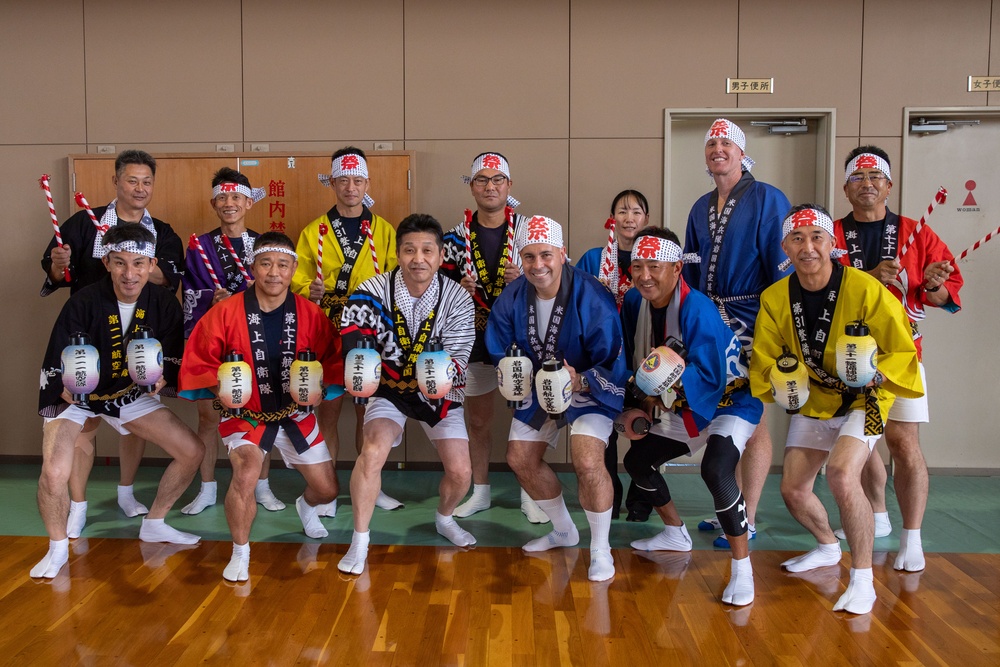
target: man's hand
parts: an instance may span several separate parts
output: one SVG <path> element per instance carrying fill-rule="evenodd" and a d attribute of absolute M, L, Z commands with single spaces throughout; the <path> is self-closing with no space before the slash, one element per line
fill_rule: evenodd
<path fill-rule="evenodd" d="M 52 264 L 49 271 L 49 275 L 53 282 L 63 281 L 64 277 L 65 269 L 69 267 L 71 259 L 71 251 L 70 246 L 65 245 L 61 247 L 57 246 L 52 249 L 50 256 Z"/>
<path fill-rule="evenodd" d="M 317 277 L 310 283 L 309 290 L 309 300 L 319 305 L 325 293 L 324 283 L 321 279 Z"/>
<path fill-rule="evenodd" d="M 516 264 L 512 263 L 508 263 L 504 271 L 504 279 L 507 284 L 511 283 L 518 278 L 521 274 L 521 269 Z"/>
<path fill-rule="evenodd" d="M 476 283 L 475 279 L 465 274 L 460 280 L 460 284 L 471 296 L 475 296 Z"/>
<path fill-rule="evenodd" d="M 212 301 L 212 306 L 219 302 L 231 296 L 231 293 L 227 290 L 223 288 L 220 288 L 214 291 Z"/>
<path fill-rule="evenodd" d="M 944 305 L 950 299 L 950 295 L 946 289 L 940 289 L 948 279 L 950 275 L 954 272 L 955 268 L 950 261 L 941 261 L 932 263 L 926 266 L 924 272 L 924 288 L 927 301 L 934 305 L 939 306 Z"/>
<path fill-rule="evenodd" d="M 887 285 L 895 279 L 899 272 L 901 265 L 896 258 L 891 260 L 883 260 L 873 269 L 869 273 L 877 279 L 884 285 Z"/>

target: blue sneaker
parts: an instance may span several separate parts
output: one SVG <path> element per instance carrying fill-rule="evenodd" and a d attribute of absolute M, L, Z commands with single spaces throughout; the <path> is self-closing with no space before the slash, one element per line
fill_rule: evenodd
<path fill-rule="evenodd" d="M 697 527 L 699 531 L 716 531 L 721 530 L 721 525 L 718 520 L 719 519 L 713 517 L 713 518 L 700 521 Z"/>
<path fill-rule="evenodd" d="M 713 546 L 717 548 L 727 549 L 731 547 L 724 533 L 718 536 L 713 542 Z M 755 527 L 751 526 L 748 531 L 749 532 L 748 541 L 756 539 L 756 531 Z"/>

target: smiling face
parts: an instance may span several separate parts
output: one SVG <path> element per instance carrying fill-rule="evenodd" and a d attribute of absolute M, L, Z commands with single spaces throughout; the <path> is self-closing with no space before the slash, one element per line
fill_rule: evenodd
<path fill-rule="evenodd" d="M 222 192 L 217 196 L 211 200 L 211 204 L 222 224 L 229 226 L 241 226 L 245 224 L 245 217 L 247 213 L 253 205 L 253 200 L 238 192 Z"/>
<path fill-rule="evenodd" d="M 879 220 L 885 217 L 886 202 L 892 187 L 892 183 L 879 169 L 871 168 L 863 168 L 857 170 L 850 175 L 844 185 L 844 191 L 854 210 L 856 218 L 860 217 L 868 221 Z"/>
<path fill-rule="evenodd" d="M 523 272 L 527 279 L 535 288 L 537 295 L 544 299 L 550 299 L 555 297 L 559 288 L 562 272 L 562 266 L 566 260 L 565 249 L 545 243 L 533 243 L 522 248 L 520 252 Z"/>
<path fill-rule="evenodd" d="M 142 213 L 149 205 L 153 194 L 154 176 L 150 167 L 143 164 L 125 164 L 121 173 L 112 178 L 116 189 L 116 208 L 119 216 L 131 222 L 137 222 L 141 217 Z"/>
<path fill-rule="evenodd" d="M 655 307 L 662 308 L 668 304 L 679 281 L 683 262 L 669 262 L 652 259 L 634 259 L 631 264 L 631 269 L 633 284 L 638 290 L 641 296 L 648 301 Z"/>
<path fill-rule="evenodd" d="M 782 248 L 790 259 L 803 286 L 814 291 L 825 286 L 829 279 L 832 269 L 831 253 L 834 247 L 834 237 L 821 227 L 813 225 L 804 225 L 791 230 L 782 242 Z"/>
<path fill-rule="evenodd" d="M 706 165 L 712 177 L 739 175 L 742 170 L 741 160 L 744 154 L 743 150 L 733 141 L 725 137 L 714 137 L 709 139 L 705 146 L 705 153 Z"/>
<path fill-rule="evenodd" d="M 420 296 L 430 284 L 437 272 L 443 260 L 443 247 L 439 245 L 439 239 L 433 232 L 408 232 L 398 242 L 397 259 L 404 281 L 412 296 Z"/>
<path fill-rule="evenodd" d="M 136 253 L 128 252 L 110 251 L 102 260 L 110 274 L 116 296 L 118 300 L 124 303 L 134 303 L 148 281 L 150 271 L 156 264 L 156 259 Z"/>
<path fill-rule="evenodd" d="M 636 236 L 649 222 L 649 217 L 641 202 L 631 195 L 624 195 L 614 206 L 615 232 L 617 242 L 621 250 L 631 250 Z"/>

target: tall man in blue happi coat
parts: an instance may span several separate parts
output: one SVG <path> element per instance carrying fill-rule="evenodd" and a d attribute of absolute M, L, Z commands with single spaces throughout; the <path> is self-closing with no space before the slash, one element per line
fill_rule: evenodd
<path fill-rule="evenodd" d="M 748 357 L 752 355 L 754 327 L 762 291 L 786 274 L 778 268 L 785 257 L 780 245 L 780 236 L 783 217 L 791 207 L 788 198 L 774 186 L 755 180 L 750 171 L 755 162 L 745 154 L 746 138 L 740 127 L 727 119 L 716 119 L 705 136 L 705 160 L 708 173 L 715 183 L 715 189 L 698 199 L 689 213 L 685 236 L 684 253 L 698 253 L 701 263 L 685 263 L 682 275 L 688 284 L 709 296 L 739 339 Z M 772 444 L 763 418 L 747 444 L 737 472 L 747 504 L 750 540 L 755 538 L 756 509 L 772 461 Z M 720 528 L 716 519 L 699 523 L 700 530 L 711 530 Z M 720 535 L 713 544 L 721 548 L 729 547 L 725 535 Z"/>
<path fill-rule="evenodd" d="M 572 380 L 572 401 L 563 419 L 551 419 L 533 395 L 514 413 L 506 458 L 522 486 L 552 521 L 553 531 L 524 545 L 523 549 L 529 552 L 576 546 L 580 535 L 567 509 L 557 477 L 543 457 L 547 449 L 555 448 L 560 426 L 567 422 L 570 427 L 570 448 L 579 483 L 579 498 L 591 529 L 591 560 L 588 576 L 593 582 L 613 578 L 615 570 L 608 539 L 612 514 L 613 492 L 611 478 L 604 464 L 604 454 L 614 419 L 621 411 L 629 373 L 623 356 L 621 326 L 614 298 L 596 278 L 567 264 L 561 225 L 546 217 L 534 216 L 519 231 L 516 242 L 525 274 L 509 285 L 494 304 L 486 331 L 486 344 L 494 364 L 499 363 L 511 343 L 516 342 L 530 359 L 536 373 L 549 358 L 561 359 Z"/>

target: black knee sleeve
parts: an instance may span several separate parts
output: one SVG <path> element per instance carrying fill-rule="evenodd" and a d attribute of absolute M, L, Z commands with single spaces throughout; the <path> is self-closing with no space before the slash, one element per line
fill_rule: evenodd
<path fill-rule="evenodd" d="M 640 441 L 634 442 L 624 458 L 624 466 L 640 491 L 656 507 L 660 507 L 670 502 L 671 497 L 666 483 L 659 471 L 659 465 L 690 451 L 686 444 L 673 440 L 650 434 Z"/>
<path fill-rule="evenodd" d="M 701 468 L 701 475 L 713 497 L 717 516 L 724 532 L 731 536 L 739 536 L 747 532 L 748 523 L 745 502 L 735 477 L 735 469 L 740 457 L 739 451 L 729 436 L 713 435 L 709 437 Z"/>

